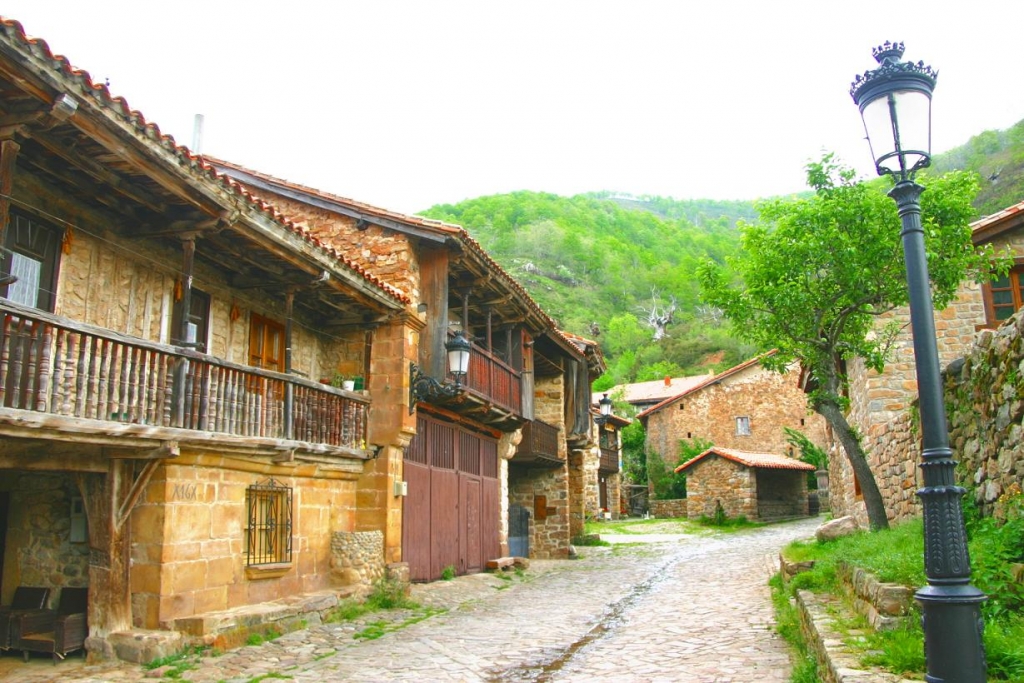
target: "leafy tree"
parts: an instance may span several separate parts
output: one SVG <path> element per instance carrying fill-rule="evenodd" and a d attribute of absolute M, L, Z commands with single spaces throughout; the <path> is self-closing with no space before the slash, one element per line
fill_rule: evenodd
<path fill-rule="evenodd" d="M 623 428 L 620 433 L 621 437 L 623 465 L 623 472 L 626 480 L 634 484 L 648 484 L 647 458 L 644 449 L 645 436 L 643 428 L 639 421 L 635 421 Z"/>
<path fill-rule="evenodd" d="M 896 322 L 878 330 L 878 317 L 908 302 L 900 238 L 900 222 L 894 205 L 879 185 L 855 182 L 853 171 L 842 167 L 829 154 L 807 167 L 808 182 L 816 193 L 807 199 L 771 200 L 759 205 L 760 223 L 741 228 L 743 253 L 729 261 L 743 284 L 733 281 L 719 264 L 708 261 L 698 272 L 705 302 L 723 309 L 739 335 L 762 348 L 779 350 L 764 365 L 778 371 L 797 360 L 810 372 L 815 386 L 809 397 L 810 407 L 826 419 L 842 444 L 862 488 L 872 529 L 888 528 L 884 505 L 858 436 L 846 418 L 843 390 L 848 382 L 843 361 L 859 356 L 872 370 L 882 371 L 889 347 L 900 327 Z M 978 188 L 975 175 L 956 171 L 931 181 L 921 200 L 935 306 L 941 309 L 953 300 L 959 283 L 968 275 L 992 271 L 991 250 L 974 250 L 968 223 L 974 214 L 971 204 Z"/>

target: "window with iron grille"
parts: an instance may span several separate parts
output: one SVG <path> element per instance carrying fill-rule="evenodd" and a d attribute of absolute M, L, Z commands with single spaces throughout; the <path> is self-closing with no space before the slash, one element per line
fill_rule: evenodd
<path fill-rule="evenodd" d="M 292 548 L 292 489 L 281 485 L 272 478 L 264 482 L 249 486 L 246 491 L 247 525 L 245 544 L 246 552 L 246 563 L 250 566 L 291 562 Z"/>

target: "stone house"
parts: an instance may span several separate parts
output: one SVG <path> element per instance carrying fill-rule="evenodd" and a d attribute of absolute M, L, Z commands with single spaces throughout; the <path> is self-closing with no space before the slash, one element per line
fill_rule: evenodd
<path fill-rule="evenodd" d="M 720 512 L 730 518 L 744 517 L 753 521 L 770 521 L 808 515 L 807 472 L 814 471 L 814 466 L 784 455 L 743 451 L 719 447 L 713 447 L 675 468 L 675 472 L 685 472 L 687 476 L 687 514 L 690 518 L 713 517 Z"/>
<path fill-rule="evenodd" d="M 437 580 L 449 566 L 458 574 L 481 571 L 488 560 L 509 554 L 510 542 L 518 552 L 535 557 L 567 557 L 572 531 L 570 489 L 573 452 L 590 449 L 589 385 L 605 368 L 597 345 L 562 333 L 526 292 L 463 228 L 427 218 L 399 214 L 296 184 L 224 160 L 208 159 L 212 165 L 264 201 L 271 202 L 315 237 L 349 255 L 365 270 L 408 295 L 408 334 L 418 351 L 411 359 L 407 405 L 416 418 L 403 437 L 409 440 L 401 458 L 379 463 L 381 477 L 403 483 L 402 494 L 388 511 L 400 520 L 401 533 L 387 538 L 387 549 L 407 563 L 412 580 Z M 443 350 L 457 329 L 470 342 L 470 364 L 463 384 L 454 390 Z"/>
<path fill-rule="evenodd" d="M 908 324 L 895 343 L 892 356 L 880 374 L 866 368 L 858 358 L 849 363 L 850 422 L 863 434 L 866 452 L 891 520 L 899 520 L 919 515 L 920 509 L 915 493 L 920 484 L 917 460 L 919 434 L 914 430 L 909 410 L 918 395 L 908 308 L 892 312 L 887 318 L 906 320 Z M 944 368 L 970 351 L 982 330 L 997 328 L 1022 307 L 1021 275 L 1024 271 L 1024 238 L 1020 229 L 1024 223 L 1024 201 L 972 224 L 972 239 L 976 245 L 992 244 L 997 252 L 1010 251 L 1015 262 L 1008 276 L 991 283 L 964 282 L 955 301 L 943 310 L 934 312 L 940 365 Z M 831 505 L 835 515 L 852 515 L 866 525 L 867 517 L 859 485 L 845 457 L 829 457 Z M 841 447 L 835 441 L 830 454 L 842 454 Z"/>
<path fill-rule="evenodd" d="M 824 419 L 808 412 L 805 394 L 799 386 L 799 373 L 794 367 L 782 374 L 763 368 L 760 355 L 724 371 L 642 412 L 637 417 L 646 429 L 645 448 L 648 454 L 655 453 L 669 466 L 674 467 L 680 458 L 679 441 L 700 439 L 721 448 L 750 452 L 794 455 L 783 428 L 788 427 L 804 433 L 813 443 L 824 444 Z"/>
<path fill-rule="evenodd" d="M 0 287 L 0 596 L 5 605 L 18 585 L 51 586 L 55 602 L 63 586 L 88 586 L 89 654 L 144 659 L 132 629 L 161 630 L 233 644 L 239 629 L 226 634 L 215 615 L 243 613 L 261 603 L 296 595 L 333 596 L 344 582 L 366 584 L 401 558 L 397 467 L 416 424 L 408 409 L 408 362 L 417 359 L 415 333 L 422 327 L 409 292 L 389 284 L 195 155 L 39 41 L 27 38 L 17 21 L 1 20 L 0 33 L 0 225 L 4 247 Z M 364 390 L 344 390 L 329 383 L 338 373 L 363 376 Z"/>

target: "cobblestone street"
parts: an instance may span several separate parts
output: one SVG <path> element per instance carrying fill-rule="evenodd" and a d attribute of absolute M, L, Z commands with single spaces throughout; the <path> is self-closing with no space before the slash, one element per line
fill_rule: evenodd
<path fill-rule="evenodd" d="M 793 539 L 811 536 L 819 520 L 809 519 L 730 534 L 649 537 L 617 536 L 612 547 L 580 548 L 582 559 L 571 561 L 534 561 L 524 576 L 510 579 L 484 574 L 413 587 L 413 600 L 446 612 L 395 629 L 374 640 L 356 639 L 354 634 L 382 618 L 398 626 L 409 614 L 375 613 L 356 622 L 327 624 L 284 635 L 271 642 L 200 659 L 197 667 L 184 673 L 182 679 L 206 683 L 281 679 L 299 681 L 606 681 L 781 682 L 789 679 L 790 665 L 787 645 L 774 633 L 767 580 L 781 547 Z M 153 680 L 166 672 L 123 663 L 87 666 L 74 659 L 55 666 L 41 659 L 25 667 L 10 654 L 0 661 L 0 677 L 30 683 Z"/>

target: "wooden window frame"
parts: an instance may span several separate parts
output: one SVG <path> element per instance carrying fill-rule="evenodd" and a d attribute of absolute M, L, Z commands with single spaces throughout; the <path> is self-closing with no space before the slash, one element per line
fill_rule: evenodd
<path fill-rule="evenodd" d="M 1014 265 L 1007 274 L 1007 287 L 995 287 L 995 282 L 991 281 L 985 282 L 983 286 L 983 298 L 986 320 L 986 326 L 990 328 L 997 328 L 1024 306 L 1024 293 L 1022 289 L 1024 285 L 1024 259 L 1019 258 L 1014 260 Z M 997 307 L 994 301 L 994 293 L 1008 291 L 1011 295 L 1011 304 L 1000 304 L 999 309 L 1012 305 L 1013 309 L 1007 317 L 1002 319 L 997 318 Z"/>
<path fill-rule="evenodd" d="M 49 223 L 12 209 L 9 215 L 8 225 L 3 238 L 4 251 L 0 260 L 0 278 L 10 278 L 15 253 L 41 263 L 35 303 L 31 307 L 52 313 L 55 309 L 56 293 L 63 239 L 63 230 Z M 8 282 L 0 286 L 0 296 L 7 297 L 12 283 Z"/>
<path fill-rule="evenodd" d="M 250 313 L 250 332 L 248 354 L 248 362 L 250 366 L 282 373 L 286 371 L 285 366 L 285 347 L 287 342 L 285 334 L 285 326 L 277 321 L 255 313 Z M 278 334 L 280 342 L 277 347 L 277 355 L 272 364 L 267 363 L 268 356 L 266 350 L 268 346 L 268 341 L 272 332 Z M 259 347 L 255 345 L 258 339 L 260 343 Z"/>
<path fill-rule="evenodd" d="M 736 436 L 752 436 L 750 420 L 749 416 L 737 416 L 735 419 Z M 744 428 L 740 428 L 742 424 Z"/>

